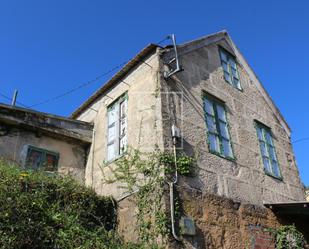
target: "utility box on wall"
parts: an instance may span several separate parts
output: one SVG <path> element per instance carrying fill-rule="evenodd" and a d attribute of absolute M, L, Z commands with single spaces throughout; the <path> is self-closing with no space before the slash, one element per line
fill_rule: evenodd
<path fill-rule="evenodd" d="M 192 236 L 196 235 L 196 231 L 195 224 L 193 219 L 189 217 L 183 217 L 185 216 L 181 217 L 180 224 L 181 234 L 184 235 Z"/>

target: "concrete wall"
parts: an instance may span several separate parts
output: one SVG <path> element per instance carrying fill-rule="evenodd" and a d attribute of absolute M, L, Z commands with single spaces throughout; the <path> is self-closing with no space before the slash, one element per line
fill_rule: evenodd
<path fill-rule="evenodd" d="M 215 43 L 195 49 L 196 44 L 179 50 L 181 64 L 184 70 L 166 81 L 162 81 L 163 91 L 173 91 L 182 93 L 162 102 L 163 110 L 163 116 L 170 117 L 169 121 L 165 120 L 166 139 L 165 144 L 171 145 L 168 136 L 170 124 L 175 120 L 176 124 L 181 128 L 183 139 L 183 147 L 185 152 L 192 155 L 196 154 L 198 158 L 198 166 L 196 170 L 196 177 L 190 178 L 182 178 L 180 183 L 202 191 L 254 204 L 259 204 L 276 202 L 299 201 L 305 200 L 297 167 L 294 160 L 292 146 L 290 142 L 289 132 L 279 120 L 279 116 L 271 108 L 269 99 L 264 97 L 258 83 L 250 75 L 249 70 L 243 62 L 238 67 L 243 91 L 234 88 L 224 80 L 218 49 L 219 44 L 232 53 L 231 46 L 223 39 Z M 204 91 L 225 102 L 232 143 L 236 160 L 230 161 L 209 153 L 207 142 L 206 127 L 204 119 L 203 102 L 202 97 Z M 254 124 L 254 120 L 258 120 L 271 128 L 274 135 L 274 141 L 283 178 L 281 181 L 265 175 L 258 141 Z M 164 57 L 170 57 L 168 53 Z"/>
<path fill-rule="evenodd" d="M 94 123 L 94 136 L 88 159 L 86 170 L 86 185 L 93 187 L 99 195 L 113 195 L 114 198 L 119 199 L 126 195 L 124 189 L 120 188 L 120 184 L 106 184 L 104 179 L 110 179 L 111 175 L 110 169 L 115 167 L 113 163 L 106 165 L 107 149 L 107 107 L 120 96 L 127 92 L 128 98 L 128 143 L 129 147 L 138 149 L 144 152 L 153 152 L 156 146 L 161 149 L 163 148 L 161 104 L 159 86 L 159 63 L 158 54 L 155 53 L 147 58 L 137 66 L 128 74 L 122 79 L 125 83 L 121 82 L 104 94 L 83 113 L 77 118 L 80 120 Z"/>
<path fill-rule="evenodd" d="M 25 149 L 27 145 L 31 145 L 39 148 L 59 153 L 58 172 L 65 174 L 69 174 L 82 183 L 84 182 L 84 177 L 86 158 L 86 153 L 87 151 L 84 145 L 82 145 L 77 142 L 75 143 L 50 137 L 46 135 L 41 135 L 39 136 L 33 132 L 24 129 L 14 128 L 10 127 L 9 133 L 1 134 L 0 137 L 0 158 L 16 163 L 23 167 L 26 154 L 25 156 Z M 3 125 L 0 126 L 3 128 Z"/>

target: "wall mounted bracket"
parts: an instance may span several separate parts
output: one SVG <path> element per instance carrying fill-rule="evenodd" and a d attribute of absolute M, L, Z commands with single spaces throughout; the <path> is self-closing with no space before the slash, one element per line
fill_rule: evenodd
<path fill-rule="evenodd" d="M 166 37 L 172 41 L 175 55 L 175 57 L 170 60 L 167 64 L 168 65 L 170 65 L 175 62 L 176 66 L 176 68 L 171 70 L 167 72 L 164 72 L 164 78 L 166 78 L 166 79 L 178 72 L 182 71 L 183 70 L 180 66 L 179 63 L 179 59 L 177 50 L 176 39 L 174 34 L 172 34 Z"/>

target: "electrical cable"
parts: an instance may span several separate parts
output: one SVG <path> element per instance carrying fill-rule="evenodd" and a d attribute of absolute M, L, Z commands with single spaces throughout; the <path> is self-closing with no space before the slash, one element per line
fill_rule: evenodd
<path fill-rule="evenodd" d="M 6 99 L 10 101 L 11 103 L 12 99 L 12 98 L 9 97 L 1 93 L 0 92 L 0 96 L 1 96 Z M 21 106 L 26 107 L 24 108 L 29 108 L 29 107 L 18 101 L 15 102 Z"/>
<path fill-rule="evenodd" d="M 103 77 L 109 74 L 122 67 L 130 61 L 131 59 L 129 60 L 124 62 L 105 72 L 93 79 L 88 81 L 87 82 L 80 85 L 65 92 L 55 96 L 47 99 L 35 104 L 29 106 L 29 108 L 32 108 L 41 105 L 57 100 L 74 92 L 91 84 L 99 80 Z M 170 38 L 166 37 L 158 42 L 158 43 L 155 44 L 159 45 L 161 44 Z"/>

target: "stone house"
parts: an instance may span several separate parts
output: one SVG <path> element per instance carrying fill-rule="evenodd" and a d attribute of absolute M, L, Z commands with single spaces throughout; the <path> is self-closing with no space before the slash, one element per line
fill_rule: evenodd
<path fill-rule="evenodd" d="M 291 142 L 291 131 L 286 121 L 239 50 L 225 30 L 181 45 L 159 46 L 151 43 L 141 51 L 73 113 L 69 119 L 6 106 L 0 106 L 0 115 L 1 127 L 7 127 L 14 118 L 14 129 L 26 125 L 28 135 L 23 137 L 26 142 L 16 142 L 16 138 L 8 138 L 5 131 L 3 137 L 12 144 L 18 144 L 18 148 L 13 160 L 20 160 L 21 164 L 25 164 L 22 155 L 26 143 L 52 151 L 61 151 L 63 160 L 60 166 L 75 172 L 75 166 L 83 172 L 77 174 L 100 195 L 112 195 L 119 203 L 119 230 L 126 239 L 136 239 L 136 234 L 132 226 L 137 209 L 130 200 L 131 195 L 124 192 L 119 183 L 107 183 L 103 181 L 104 176 L 112 174 L 115 161 L 125 155 L 129 147 L 135 148 L 143 152 L 150 152 L 157 150 L 169 152 L 173 150 L 174 142 L 172 135 L 172 126 L 177 127 L 180 131 L 177 141 L 177 149 L 188 155 L 196 158 L 195 172 L 194 176 L 180 176 L 175 186 L 183 203 L 183 217 L 194 231 L 174 234 L 175 240 L 179 235 L 183 243 L 181 245 L 173 240 L 169 241 L 170 247 L 201 248 L 268 248 L 274 248 L 271 237 L 263 232 L 264 227 L 273 228 L 280 225 L 300 222 L 299 229 L 308 231 L 303 223 L 309 216 Z M 11 154 L 5 147 L 6 142 L 0 142 L 0 154 Z M 285 220 L 278 214 L 284 211 L 292 220 Z M 32 128 L 33 118 L 29 119 L 28 114 L 34 115 L 36 121 Z M 10 111 L 2 117 L 1 109 Z M 46 136 L 49 141 L 41 145 Z M 171 206 L 167 197 L 165 205 Z M 23 115 L 12 115 L 17 112 Z M 6 120 L 6 125 L 1 123 Z"/>
<path fill-rule="evenodd" d="M 0 104 L 0 158 L 17 164 L 27 169 L 39 169 L 44 168 L 44 170 L 53 172 L 57 171 L 64 174 L 70 174 L 83 184 L 85 175 L 84 173 L 89 149 L 92 139 L 92 125 L 87 123 L 58 116 L 39 112 L 19 107 Z"/>
<path fill-rule="evenodd" d="M 290 203 L 305 203 L 303 187 L 301 183 L 291 143 L 291 130 L 284 118 L 239 50 L 225 30 L 181 45 L 161 47 L 154 44 L 148 45 L 73 113 L 70 118 L 94 124 L 93 139 L 88 158 L 85 175 L 85 183 L 95 189 L 99 194 L 106 195 L 112 194 L 120 203 L 119 217 L 133 217 L 135 210 L 127 200 L 129 198 L 117 184 L 107 184 L 102 181 L 103 175 L 109 175 L 114 161 L 123 155 L 129 146 L 147 152 L 158 148 L 162 151 L 171 151 L 173 146 L 171 127 L 175 124 L 180 130 L 181 136 L 178 146 L 185 153 L 192 156 L 197 154 L 197 165 L 198 173 L 193 177 L 181 177 L 176 185 L 184 202 L 184 213 L 194 219 L 199 232 L 196 238 L 192 238 L 187 241 L 188 248 L 213 248 L 236 248 L 244 248 L 244 240 L 252 235 L 257 247 L 259 239 L 254 237 L 247 227 L 266 227 L 277 226 L 280 222 L 264 209 L 256 212 L 247 211 L 247 204 L 261 207 L 265 204 Z M 228 216 L 233 209 L 233 215 L 221 224 L 210 221 L 221 215 Z M 129 239 L 133 238 L 132 229 L 126 229 L 126 225 L 120 225 L 123 233 Z M 287 211 L 291 218 L 302 207 L 295 205 Z M 206 202 L 216 202 L 211 209 L 215 214 L 210 215 L 203 206 L 210 206 Z M 236 224 L 230 230 L 221 228 L 231 222 Z M 106 161 L 111 167 L 101 167 Z M 237 243 L 234 238 L 242 238 Z M 232 205 L 237 208 L 225 208 Z M 212 225 L 216 229 L 208 229 Z M 196 206 L 202 210 L 196 211 Z M 214 236 L 208 240 L 204 238 Z"/>
<path fill-rule="evenodd" d="M 92 186 L 101 194 L 111 193 L 116 197 L 121 197 L 121 193 L 115 188 L 105 187 L 100 180 L 100 167 L 103 161 L 111 162 L 122 155 L 128 145 L 146 151 L 153 151 L 156 145 L 162 150 L 168 150 L 172 147 L 171 128 L 173 124 L 180 128 L 183 149 L 188 155 L 198 151 L 199 157 L 198 161 L 199 175 L 191 179 L 181 179 L 184 185 L 209 193 L 255 204 L 304 200 L 303 189 L 299 176 L 290 139 L 291 131 L 283 116 L 273 102 L 244 58 L 226 32 L 225 31 L 177 46 L 180 63 L 182 70 L 168 78 L 164 78 L 164 73 L 170 70 L 166 63 L 175 57 L 173 47 L 162 48 L 153 44 L 146 47 L 119 72 L 74 112 L 70 118 L 94 124 L 94 134 L 86 169 L 86 184 Z"/>

